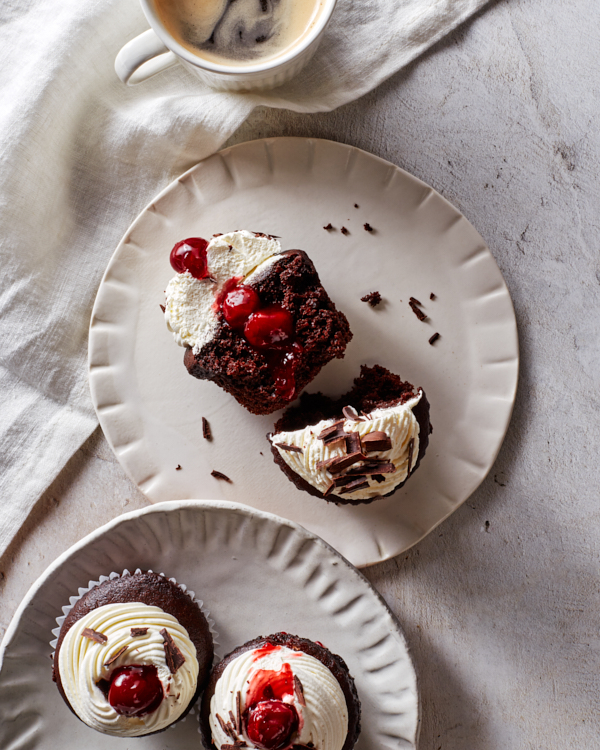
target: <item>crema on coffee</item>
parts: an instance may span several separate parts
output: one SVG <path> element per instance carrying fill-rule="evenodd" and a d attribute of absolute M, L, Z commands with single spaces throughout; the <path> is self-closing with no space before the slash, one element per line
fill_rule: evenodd
<path fill-rule="evenodd" d="M 155 0 L 155 8 L 162 23 L 171 36 L 196 55 L 213 62 L 228 65 L 249 65 L 282 55 L 302 40 L 314 25 L 324 5 L 324 0 Z"/>

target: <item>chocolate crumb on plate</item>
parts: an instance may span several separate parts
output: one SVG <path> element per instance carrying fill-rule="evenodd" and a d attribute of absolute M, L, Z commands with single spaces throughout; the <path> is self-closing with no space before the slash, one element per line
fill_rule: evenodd
<path fill-rule="evenodd" d="M 159 305 L 163 313 L 163 315 L 166 311 L 166 309 L 164 305 L 161 304 Z"/>
<path fill-rule="evenodd" d="M 333 225 L 330 223 L 329 223 L 325 226 L 323 226 L 323 229 L 327 231 L 330 231 L 334 229 Z"/>
<path fill-rule="evenodd" d="M 360 208 L 358 204 L 356 202 L 354 205 L 354 208 L 358 209 L 359 208 Z"/>
<path fill-rule="evenodd" d="M 104 643 L 108 641 L 108 637 L 104 634 L 87 627 L 82 630 L 81 636 L 87 638 L 96 642 L 97 643 Z"/>
<path fill-rule="evenodd" d="M 228 483 L 233 483 L 231 479 L 226 475 L 216 470 L 212 470 L 211 474 L 215 479 L 224 481 Z"/>
<path fill-rule="evenodd" d="M 208 441 L 212 441 L 212 434 L 210 426 L 208 420 L 204 417 L 202 417 L 202 430 L 204 439 Z"/>
<path fill-rule="evenodd" d="M 442 337 L 441 336 L 438 331 L 429 338 L 429 344 L 433 346 L 438 339 Z"/>
<path fill-rule="evenodd" d="M 178 464 L 175 470 L 178 471 L 182 470 L 182 469 L 181 465 Z"/>
<path fill-rule="evenodd" d="M 382 299 L 381 295 L 379 291 L 374 291 L 362 297 L 361 296 L 361 301 L 366 302 L 372 307 L 374 307 L 381 303 Z"/>
<path fill-rule="evenodd" d="M 185 658 L 168 631 L 164 627 L 160 632 L 163 638 L 164 643 L 165 659 L 168 667 L 171 673 L 175 674 L 185 661 Z"/>
<path fill-rule="evenodd" d="M 432 292 L 430 295 L 430 300 L 436 300 L 437 298 L 436 294 Z"/>
<path fill-rule="evenodd" d="M 340 231 L 341 231 L 342 234 L 345 235 L 345 236 L 350 234 L 349 230 L 344 226 L 342 226 Z"/>
<path fill-rule="evenodd" d="M 374 230 L 372 226 L 368 223 L 366 223 L 363 225 L 366 232 L 372 233 Z"/>
<path fill-rule="evenodd" d="M 414 313 L 420 321 L 426 321 L 428 316 L 420 309 L 421 303 L 412 296 L 409 301 L 409 305 Z"/>

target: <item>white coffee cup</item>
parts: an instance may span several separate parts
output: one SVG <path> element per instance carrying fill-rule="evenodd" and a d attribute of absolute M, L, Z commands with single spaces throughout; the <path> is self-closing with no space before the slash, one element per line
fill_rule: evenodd
<path fill-rule="evenodd" d="M 115 70 L 122 82 L 131 85 L 138 84 L 176 64 L 181 64 L 210 87 L 223 90 L 237 91 L 273 88 L 287 82 L 301 70 L 315 53 L 338 0 L 322 0 L 322 7 L 311 26 L 298 42 L 278 56 L 251 64 L 237 65 L 233 62 L 224 64 L 205 59 L 180 43 L 168 32 L 159 17 L 153 0 L 140 0 L 142 8 L 151 28 L 128 42 L 119 52 L 115 61 Z"/>

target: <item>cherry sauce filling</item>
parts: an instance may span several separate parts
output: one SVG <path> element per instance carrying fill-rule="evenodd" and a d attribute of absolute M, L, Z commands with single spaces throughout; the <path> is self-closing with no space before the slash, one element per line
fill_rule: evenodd
<path fill-rule="evenodd" d="M 246 703 L 248 707 L 244 713 L 246 724 L 246 732 L 250 740 L 258 747 L 268 750 L 283 750 L 290 746 L 292 738 L 299 726 L 299 718 L 295 707 L 283 699 L 291 700 L 294 695 L 294 677 L 289 664 L 285 663 L 280 670 L 257 670 L 253 676 L 247 692 Z"/>
<path fill-rule="evenodd" d="M 110 682 L 103 680 L 100 687 L 105 693 L 110 704 L 119 715 L 139 717 L 155 711 L 162 702 L 164 695 L 162 684 L 159 679 L 156 667 L 152 665 L 131 665 L 117 668 L 112 672 Z"/>

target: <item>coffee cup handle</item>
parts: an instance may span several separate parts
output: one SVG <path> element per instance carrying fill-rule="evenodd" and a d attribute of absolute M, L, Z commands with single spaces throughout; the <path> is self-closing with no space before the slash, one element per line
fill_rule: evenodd
<path fill-rule="evenodd" d="M 142 82 L 176 64 L 178 60 L 177 56 L 166 47 L 153 30 L 149 29 L 125 44 L 118 54 L 115 60 L 115 71 L 122 82 L 129 85 L 135 85 Z"/>

